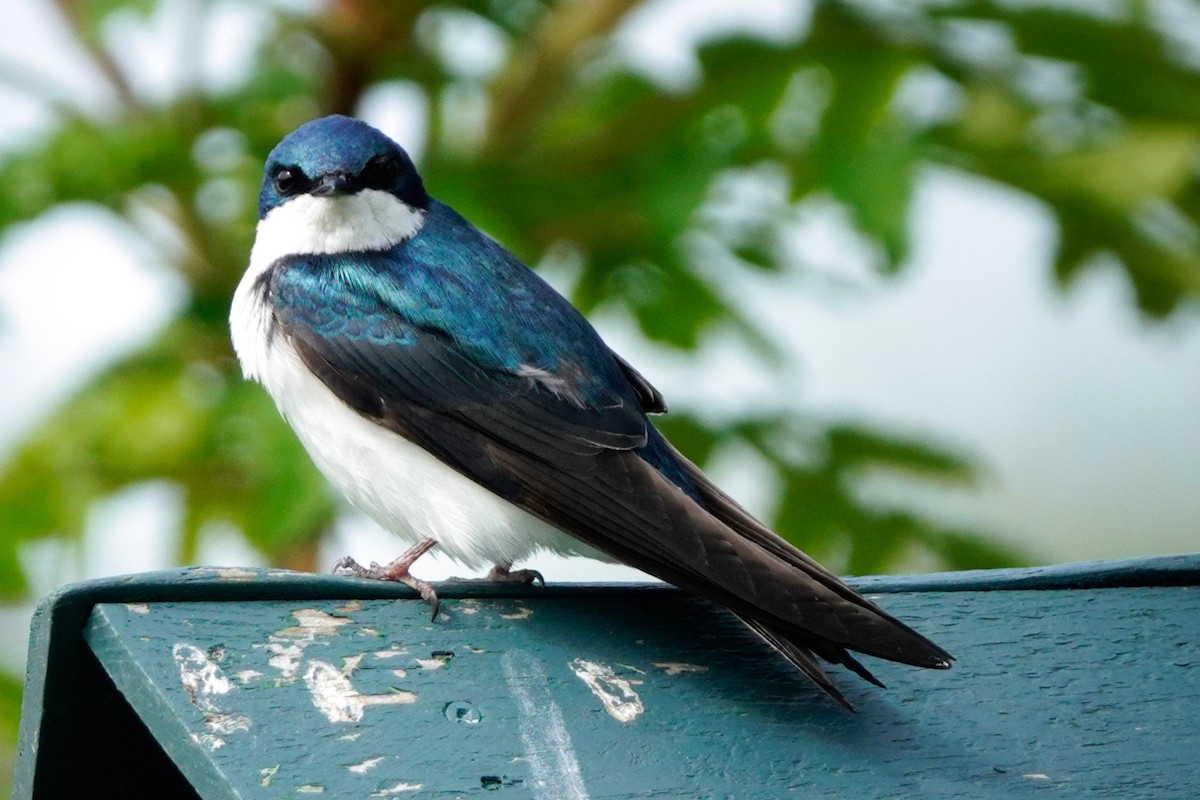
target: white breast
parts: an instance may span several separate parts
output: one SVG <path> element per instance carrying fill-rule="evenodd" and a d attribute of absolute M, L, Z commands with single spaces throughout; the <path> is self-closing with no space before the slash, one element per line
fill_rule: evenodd
<path fill-rule="evenodd" d="M 231 316 L 234 345 L 246 377 L 262 382 L 320 470 L 349 501 L 394 533 L 411 543 L 428 535 L 438 540 L 440 550 L 471 569 L 521 560 L 539 549 L 612 560 L 503 499 L 442 463 L 422 448 L 352 411 L 309 371 L 285 336 L 268 337 L 270 311 L 254 288 L 257 280 L 280 256 L 386 248 L 417 233 L 424 216 L 387 193 L 366 191 L 347 197 L 323 198 L 303 196 L 276 208 L 260 222 L 250 265 L 236 291 Z"/>

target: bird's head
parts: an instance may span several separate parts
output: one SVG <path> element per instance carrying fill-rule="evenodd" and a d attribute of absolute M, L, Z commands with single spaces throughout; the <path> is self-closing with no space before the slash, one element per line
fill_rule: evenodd
<path fill-rule="evenodd" d="M 359 120 L 343 116 L 329 116 L 306 123 L 285 137 L 268 155 L 259 200 L 259 236 L 284 237 L 305 252 L 324 252 L 383 248 L 417 233 L 430 200 L 408 153 L 383 133 Z"/>
<path fill-rule="evenodd" d="M 422 182 L 410 158 L 400 146 L 378 130 L 357 119 L 334 115 L 311 121 L 286 136 L 269 154 L 259 199 L 259 218 L 263 218 L 272 210 L 296 198 L 307 196 L 328 198 L 351 195 L 366 191 L 384 192 L 414 208 L 424 209 L 428 199 Z"/>

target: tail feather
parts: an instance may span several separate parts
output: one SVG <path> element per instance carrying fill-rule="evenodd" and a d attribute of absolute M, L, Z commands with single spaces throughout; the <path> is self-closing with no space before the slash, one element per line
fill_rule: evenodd
<path fill-rule="evenodd" d="M 856 712 L 855 708 L 845 697 L 831 680 L 809 650 L 795 643 L 759 621 L 749 617 L 741 616 L 742 621 L 802 672 L 829 696 L 850 712 Z M 879 683 L 872 677 L 872 682 Z"/>
<path fill-rule="evenodd" d="M 846 653 L 846 648 L 878 657 L 918 667 L 941 669 L 949 668 L 954 659 L 949 653 L 873 604 L 826 569 L 765 526 L 709 480 L 702 471 L 673 448 L 674 456 L 699 494 L 706 510 L 715 518 L 741 536 L 775 556 L 801 569 L 812 579 L 864 613 L 859 619 L 870 623 L 870 635 L 859 635 L 857 639 L 813 641 L 804 645 L 832 663 L 842 664 L 872 683 L 882 685 L 865 668 Z M 776 636 L 796 638 L 795 632 L 776 632 Z"/>

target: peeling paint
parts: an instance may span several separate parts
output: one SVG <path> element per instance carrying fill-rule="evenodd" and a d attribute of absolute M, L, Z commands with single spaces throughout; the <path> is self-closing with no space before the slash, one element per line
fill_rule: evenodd
<path fill-rule="evenodd" d="M 409 654 L 408 653 L 407 649 L 393 645 L 393 646 L 387 649 L 374 652 L 374 657 L 381 659 L 393 658 Z"/>
<path fill-rule="evenodd" d="M 317 635 L 336 635 L 338 628 L 351 622 L 350 618 L 333 615 L 319 609 L 303 608 L 292 612 L 293 618 L 297 620 L 297 626 L 286 628 L 279 631 L 277 635 L 286 636 L 292 636 L 310 633 Z"/>
<path fill-rule="evenodd" d="M 403 679 L 408 677 L 408 670 L 401 668 L 396 669 L 392 670 L 393 675 L 399 678 Z"/>
<path fill-rule="evenodd" d="M 343 662 L 342 673 L 348 676 L 352 675 L 359 667 L 362 660 L 366 654 L 364 653 L 357 654 L 359 655 L 343 657 Z"/>
<path fill-rule="evenodd" d="M 216 713 L 211 715 L 206 715 L 206 724 L 213 733 L 227 735 L 237 732 L 250 730 L 250 721 L 248 717 L 223 713 Z"/>
<path fill-rule="evenodd" d="M 286 644 L 276 641 L 272 641 L 266 646 L 269 652 L 275 653 L 268 660 L 269 665 L 282 673 L 284 678 L 293 678 L 298 669 L 300 660 L 303 654 L 304 646 L 296 643 Z"/>
<path fill-rule="evenodd" d="M 336 616 L 320 610 L 311 608 L 302 608 L 292 612 L 293 618 L 297 621 L 297 625 L 286 627 L 270 635 L 266 648 L 271 655 L 268 659 L 268 664 L 281 673 L 284 678 L 289 679 L 296 676 L 305 649 L 316 641 L 318 636 L 333 636 L 338 634 L 338 628 L 352 622 L 349 618 Z"/>
<path fill-rule="evenodd" d="M 216 573 L 222 580 L 239 581 L 254 580 L 258 579 L 260 573 L 256 571 L 235 567 L 228 567 L 224 568 L 217 568 Z"/>
<path fill-rule="evenodd" d="M 351 600 L 340 606 L 335 607 L 334 610 L 340 613 L 354 613 L 362 610 L 363 607 L 360 601 L 355 600 Z"/>
<path fill-rule="evenodd" d="M 235 673 L 234 676 L 239 682 L 244 685 L 258 678 L 263 676 L 263 673 L 252 669 L 247 669 Z"/>
<path fill-rule="evenodd" d="M 519 620 L 528 618 L 533 614 L 532 609 L 527 606 L 518 604 L 516 611 L 509 613 L 500 613 L 498 616 L 503 619 L 510 620 Z"/>
<path fill-rule="evenodd" d="M 611 667 L 601 663 L 580 659 L 576 659 L 568 664 L 576 675 L 602 703 L 608 714 L 621 723 L 631 723 L 644 712 L 643 703 L 629 680 L 616 675 Z"/>
<path fill-rule="evenodd" d="M 207 652 L 196 646 L 184 643 L 176 643 L 172 649 L 173 657 L 179 669 L 184 689 L 195 704 L 205 707 L 214 707 L 209 696 L 227 694 L 234 686 L 225 676 L 219 665 L 211 659 Z"/>
<path fill-rule="evenodd" d="M 148 604 L 142 603 L 127 603 L 123 605 L 130 612 L 141 615 L 148 615 L 150 612 L 150 608 Z"/>
<path fill-rule="evenodd" d="M 193 733 L 190 736 L 191 740 L 208 750 L 213 751 L 224 747 L 226 743 L 225 739 L 210 733 L 201 734 Z"/>
<path fill-rule="evenodd" d="M 663 670 L 667 676 L 675 676 L 685 673 L 703 673 L 709 671 L 707 666 L 681 662 L 653 662 L 653 666 L 657 667 Z"/>
<path fill-rule="evenodd" d="M 378 757 L 369 758 L 357 764 L 346 766 L 349 771 L 356 774 L 364 774 L 385 760 L 386 756 L 376 756 Z"/>
<path fill-rule="evenodd" d="M 349 678 L 333 665 L 317 660 L 309 660 L 304 679 L 314 705 L 330 722 L 356 722 L 362 719 L 365 708 L 370 705 L 407 704 L 415 703 L 418 696 L 413 692 L 398 690 L 379 695 L 362 695 L 354 687 Z"/>
<path fill-rule="evenodd" d="M 1026 774 L 1022 775 L 1023 778 L 1035 780 L 1050 780 L 1049 776 L 1045 774 L 1041 773 L 1033 773 L 1031 774 Z"/>
<path fill-rule="evenodd" d="M 394 796 L 406 792 L 416 791 L 422 788 L 423 784 L 400 782 L 390 788 L 384 789 L 371 793 L 370 797 L 385 797 Z"/>
<path fill-rule="evenodd" d="M 319 794 L 325 792 L 325 787 L 322 785 L 308 784 L 310 785 L 302 785 L 295 788 L 295 792 L 302 794 Z"/>
<path fill-rule="evenodd" d="M 179 671 L 182 688 L 203 716 L 208 733 L 192 737 L 207 749 L 214 750 L 226 745 L 223 737 L 237 732 L 249 730 L 251 723 L 248 717 L 221 711 L 214 697 L 229 694 L 235 687 L 208 653 L 200 648 L 186 643 L 176 643 L 172 649 L 172 654 Z"/>
<path fill-rule="evenodd" d="M 433 652 L 428 659 L 417 658 L 416 661 L 422 670 L 435 670 L 446 666 L 454 656 L 453 652 L 445 651 Z"/>
<path fill-rule="evenodd" d="M 281 764 L 277 764 L 271 767 L 265 768 L 259 770 L 260 778 L 260 785 L 266 787 L 270 785 L 274 777 L 281 767 Z"/>

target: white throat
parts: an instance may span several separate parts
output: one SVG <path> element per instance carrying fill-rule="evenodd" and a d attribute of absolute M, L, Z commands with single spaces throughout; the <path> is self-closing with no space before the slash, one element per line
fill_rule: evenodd
<path fill-rule="evenodd" d="M 251 255 L 251 267 L 267 268 L 280 257 L 304 254 L 324 254 L 387 249 L 415 235 L 424 223 L 424 212 L 410 206 L 388 192 L 368 189 L 351 195 L 324 197 L 309 195 L 298 196 L 273 209 L 258 223 L 255 242 Z"/>

